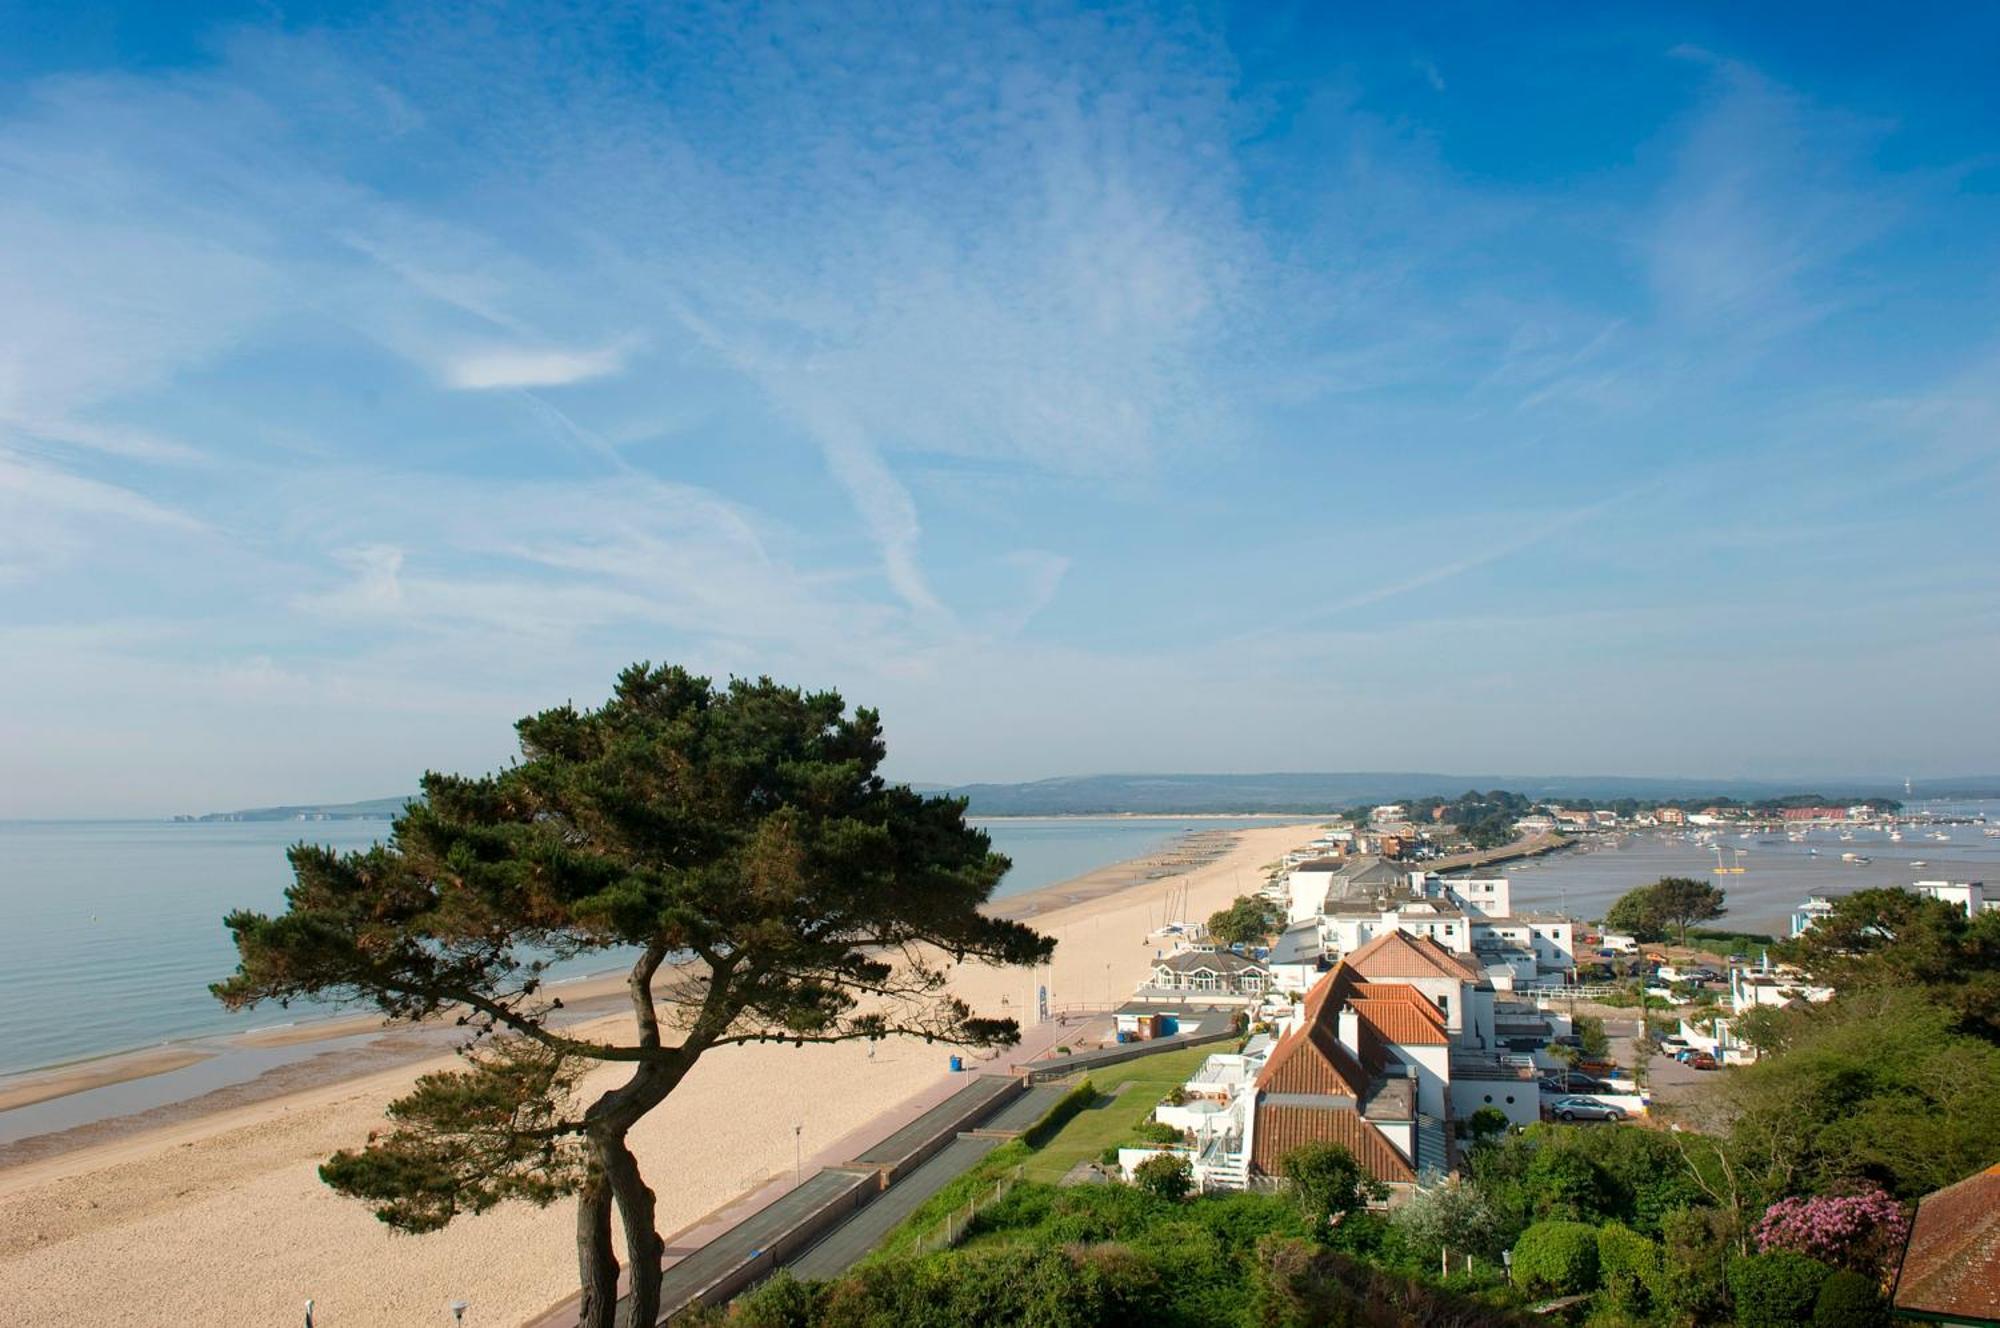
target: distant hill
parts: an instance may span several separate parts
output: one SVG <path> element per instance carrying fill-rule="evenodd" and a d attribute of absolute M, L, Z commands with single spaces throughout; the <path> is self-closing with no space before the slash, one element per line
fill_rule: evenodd
<path fill-rule="evenodd" d="M 1694 779 L 1617 776 L 1473 775 L 1414 772 L 1281 772 L 1260 774 L 1109 774 L 1063 777 L 1020 783 L 978 783 L 955 786 L 917 785 L 925 791 L 967 797 L 971 814 L 990 816 L 1023 815 L 1293 813 L 1313 814 L 1360 803 L 1431 797 L 1452 797 L 1469 790 L 1507 790 L 1538 799 L 1589 798 L 1594 800 L 1728 797 L 1747 801 L 1809 792 L 1837 800 L 1879 796 L 1904 798 L 1903 781 L 1884 777 L 1786 780 Z M 178 818 L 203 821 L 255 821 L 389 819 L 403 808 L 407 796 L 347 803 L 287 805 Z M 1910 798 L 2000 797 L 2000 775 L 1913 781 Z"/>
<path fill-rule="evenodd" d="M 1467 775 L 1414 772 L 1345 772 L 1337 773 L 1195 774 L 1112 774 L 1056 778 L 1015 784 L 977 783 L 940 789 L 969 800 L 969 811 L 977 816 L 1144 813 L 1316 813 L 1340 806 L 1434 796 L 1451 797 L 1469 790 L 1505 789 L 1534 798 L 1649 799 L 1723 797 L 1747 800 L 1810 792 L 1836 798 L 1903 795 L 1902 781 L 1883 778 L 1796 780 L 1691 779 L 1614 776 Z M 2000 776 L 1914 781 L 1911 797 L 2000 796 Z"/>
<path fill-rule="evenodd" d="M 179 817 L 175 820 L 207 822 L 230 821 L 269 821 L 390 819 L 397 815 L 410 800 L 409 795 L 338 804 L 307 804 L 266 807 Z"/>

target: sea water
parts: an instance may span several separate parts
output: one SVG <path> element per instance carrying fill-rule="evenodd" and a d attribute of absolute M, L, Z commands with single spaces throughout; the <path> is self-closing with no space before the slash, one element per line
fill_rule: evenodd
<path fill-rule="evenodd" d="M 235 955 L 222 917 L 234 908 L 281 912 L 290 875 L 284 849 L 303 840 L 345 850 L 364 848 L 386 835 L 389 823 L 376 819 L 302 822 L 0 822 L 0 1075 L 186 1038 L 265 1027 L 328 1013 L 322 1006 L 261 1007 L 247 1014 L 230 1014 L 208 993 L 207 984 L 233 972 Z M 1189 831 L 1273 824 L 1270 820 L 1078 818 L 1008 818 L 979 822 L 1014 865 L 996 895 L 1018 894 L 1165 848 Z M 616 961 L 593 954 L 554 972 L 557 979 L 609 969 Z"/>

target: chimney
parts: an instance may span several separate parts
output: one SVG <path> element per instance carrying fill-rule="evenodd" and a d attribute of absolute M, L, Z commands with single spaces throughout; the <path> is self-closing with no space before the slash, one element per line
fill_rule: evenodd
<path fill-rule="evenodd" d="M 1357 1012 L 1351 1004 L 1344 1004 L 1338 1017 L 1337 1036 L 1342 1047 L 1358 1061 L 1360 1057 L 1359 1034 L 1360 1019 Z"/>

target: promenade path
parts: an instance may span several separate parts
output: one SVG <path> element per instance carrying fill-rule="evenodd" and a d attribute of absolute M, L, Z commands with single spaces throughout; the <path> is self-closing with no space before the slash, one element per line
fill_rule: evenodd
<path fill-rule="evenodd" d="M 841 1275 L 878 1246 L 897 1227 L 940 1190 L 971 1169 L 1005 1141 L 996 1136 L 961 1136 L 849 1218 L 803 1255 L 785 1265 L 800 1280 L 827 1280 Z"/>
<path fill-rule="evenodd" d="M 1108 1017 L 1073 1018 L 1066 1023 L 1035 1024 L 1024 1029 L 1021 1042 L 988 1062 L 974 1062 L 969 1073 L 942 1073 L 934 1085 L 875 1118 L 867 1125 L 848 1134 L 803 1161 L 802 1173 L 810 1177 L 830 1168 L 854 1165 L 865 1154 L 877 1153 L 899 1132 L 908 1138 L 910 1125 L 976 1080 L 992 1077 L 980 1071 L 1002 1072 L 1037 1064 L 1058 1044 L 1107 1036 Z M 796 1187 L 792 1175 L 777 1177 L 666 1237 L 666 1265 L 669 1270 L 728 1234 L 733 1228 L 769 1207 Z M 572 1295 L 529 1322 L 525 1328 L 574 1328 L 577 1321 L 577 1299 Z"/>

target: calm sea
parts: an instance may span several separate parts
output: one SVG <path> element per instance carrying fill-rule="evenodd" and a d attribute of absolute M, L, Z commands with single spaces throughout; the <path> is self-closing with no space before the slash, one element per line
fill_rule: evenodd
<path fill-rule="evenodd" d="M 313 1015 L 311 1010 L 260 1009 L 248 1015 L 229 1015 L 208 995 L 206 984 L 231 972 L 235 957 L 221 918 L 234 907 L 279 911 L 289 876 L 283 850 L 301 838 L 343 849 L 363 848 L 387 832 L 385 821 L 321 822 L 0 822 L 0 1074 L 191 1037 L 263 1027 Z M 1238 828 L 1270 821 L 1091 818 L 1015 819 L 981 822 L 1015 865 L 997 893 L 1018 894 L 1162 848 L 1192 829 Z M 613 966 L 597 955 L 556 976 L 576 976 Z"/>

